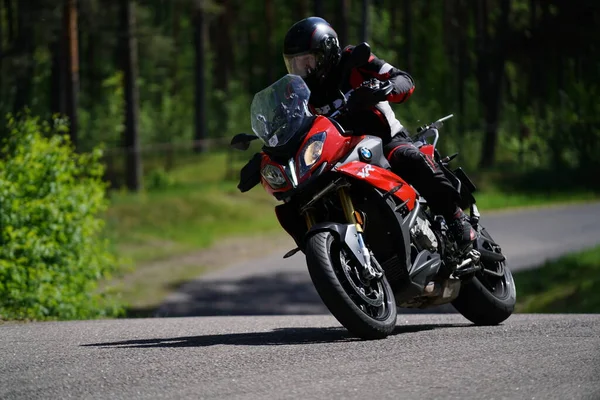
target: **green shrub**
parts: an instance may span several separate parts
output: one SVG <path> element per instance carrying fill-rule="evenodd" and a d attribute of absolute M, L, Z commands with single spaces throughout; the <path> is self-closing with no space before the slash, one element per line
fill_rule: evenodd
<path fill-rule="evenodd" d="M 117 264 L 109 249 L 109 244 L 102 238 L 103 222 L 99 215 L 106 210 L 105 185 L 102 181 L 103 168 L 99 161 L 100 150 L 85 154 L 74 153 L 68 138 L 66 125 L 57 119 L 52 126 L 28 115 L 16 118 L 8 115 L 4 138 L 0 143 L 0 319 L 85 319 L 119 314 L 119 307 L 108 304 L 96 286 Z"/>
<path fill-rule="evenodd" d="M 162 167 L 158 167 L 153 169 L 145 176 L 144 181 L 145 189 L 149 191 L 158 191 L 167 189 L 176 186 L 176 182 Z"/>

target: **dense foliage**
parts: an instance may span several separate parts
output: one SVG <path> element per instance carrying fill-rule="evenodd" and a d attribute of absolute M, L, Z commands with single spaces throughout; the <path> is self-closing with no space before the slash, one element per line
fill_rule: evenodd
<path fill-rule="evenodd" d="M 107 306 L 96 290 L 97 282 L 106 277 L 116 264 L 107 244 L 101 237 L 104 222 L 99 216 L 106 208 L 105 192 L 106 186 L 101 180 L 103 168 L 99 161 L 100 154 L 97 150 L 88 154 L 75 154 L 69 142 L 66 126 L 59 119 L 52 125 L 27 116 L 20 118 L 9 116 L 6 128 L 7 133 L 0 146 L 0 319 L 44 319 L 48 318 L 81 319 L 115 314 L 118 309 Z"/>
<path fill-rule="evenodd" d="M 204 70 L 205 84 L 201 89 L 207 102 L 206 123 L 209 137 L 224 137 L 248 129 L 248 107 L 253 94 L 285 72 L 280 54 L 284 33 L 295 20 L 317 13 L 330 21 L 345 43 L 358 43 L 365 35 L 377 55 L 413 74 L 418 89 L 408 103 L 395 109 L 409 129 L 451 112 L 455 115 L 443 144 L 473 155 L 469 158 L 484 166 L 511 163 L 527 167 L 567 166 L 572 167 L 598 167 L 600 130 L 596 95 L 600 90 L 597 75 L 600 65 L 597 39 L 600 35 L 600 3 L 595 0 L 338 0 L 334 1 L 274 0 L 78 0 L 77 9 L 79 26 L 78 49 L 80 94 L 78 144 L 86 150 L 103 141 L 110 147 L 122 147 L 125 129 L 123 55 L 126 32 L 119 13 L 125 3 L 135 3 L 137 47 L 139 51 L 139 130 L 142 144 L 189 141 L 193 139 L 197 96 L 195 72 Z M 74 0 L 6 0 L 0 6 L 1 61 L 0 112 L 16 110 L 27 104 L 37 116 L 65 110 L 65 84 L 65 54 L 66 6 Z"/>

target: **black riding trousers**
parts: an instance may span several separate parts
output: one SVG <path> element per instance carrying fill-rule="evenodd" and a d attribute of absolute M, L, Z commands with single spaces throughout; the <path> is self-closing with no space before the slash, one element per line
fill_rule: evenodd
<path fill-rule="evenodd" d="M 384 150 L 390 164 L 393 172 L 401 177 L 416 189 L 427 201 L 432 211 L 436 214 L 442 215 L 446 220 L 450 221 L 453 217 L 460 202 L 460 194 L 446 177 L 434 160 L 424 154 L 415 146 L 410 138 L 401 132 L 394 137 L 389 143 L 384 146 Z"/>

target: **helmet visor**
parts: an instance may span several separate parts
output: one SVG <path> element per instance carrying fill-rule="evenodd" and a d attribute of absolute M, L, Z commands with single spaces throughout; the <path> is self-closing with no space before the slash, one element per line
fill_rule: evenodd
<path fill-rule="evenodd" d="M 289 74 L 297 75 L 303 78 L 308 76 L 311 72 L 315 71 L 317 65 L 317 61 L 315 55 L 310 53 L 300 53 L 302 54 L 288 55 L 284 55 L 284 59 L 287 70 Z"/>

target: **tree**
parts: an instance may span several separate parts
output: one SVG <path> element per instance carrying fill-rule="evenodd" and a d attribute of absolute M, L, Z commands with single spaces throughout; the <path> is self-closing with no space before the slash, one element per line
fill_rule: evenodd
<path fill-rule="evenodd" d="M 490 26 L 488 0 L 483 0 L 474 3 L 476 25 L 477 69 L 476 73 L 479 89 L 479 99 L 483 107 L 485 125 L 480 164 L 482 168 L 494 166 L 498 137 L 499 119 L 502 106 L 502 93 L 504 86 L 504 71 L 506 56 L 505 42 L 508 35 L 508 25 L 511 1 L 507 0 L 500 1 L 501 7 L 500 14 L 495 22 L 493 37 L 490 33 Z"/>
<path fill-rule="evenodd" d="M 139 95 L 137 83 L 138 71 L 138 56 L 136 32 L 135 2 L 132 0 L 122 1 L 121 10 L 122 44 L 122 55 L 121 60 L 124 73 L 125 102 L 126 106 L 125 119 L 125 129 L 123 143 L 125 148 L 126 168 L 126 185 L 130 190 L 137 191 L 141 189 L 142 183 L 142 171 L 139 144 L 138 118 L 139 110 Z"/>
<path fill-rule="evenodd" d="M 32 87 L 34 76 L 34 53 L 35 47 L 33 35 L 33 29 L 34 11 L 30 4 L 25 4 L 19 1 L 17 12 L 17 35 L 15 39 L 14 47 L 18 55 L 21 66 L 16 72 L 16 90 L 13 107 L 13 111 L 17 113 L 21 111 L 29 105 L 32 95 Z M 12 3 L 7 5 L 7 11 L 9 14 L 9 21 L 12 21 Z M 12 32 L 13 28 L 9 23 L 9 32 Z"/>
<path fill-rule="evenodd" d="M 339 0 L 339 15 L 340 19 L 339 24 L 339 38 L 341 46 L 345 46 L 349 44 L 349 0 Z"/>
<path fill-rule="evenodd" d="M 306 1 L 302 0 L 296 0 L 294 10 L 295 14 L 293 20 L 296 21 L 300 20 L 307 17 L 308 13 Z"/>
<path fill-rule="evenodd" d="M 269 84 L 273 82 L 275 77 L 274 66 L 274 38 L 275 12 L 274 7 L 273 0 L 264 0 L 265 11 L 266 45 L 265 57 L 266 75 L 266 79 Z"/>
<path fill-rule="evenodd" d="M 52 61 L 50 83 L 50 110 L 52 113 L 67 114 L 66 99 L 67 96 L 66 91 L 66 69 L 66 42 L 65 40 L 66 36 L 64 29 L 60 29 L 55 35 L 55 37 L 50 46 L 50 50 Z"/>
<path fill-rule="evenodd" d="M 324 8 L 323 1 L 321 0 L 314 0 L 314 14 L 315 16 L 323 18 L 324 16 Z"/>
<path fill-rule="evenodd" d="M 369 8 L 370 4 L 369 0 L 362 0 L 362 14 L 361 37 L 361 42 L 368 42 L 369 38 L 370 22 L 370 12 Z"/>
<path fill-rule="evenodd" d="M 64 6 L 64 18 L 67 49 L 67 72 L 68 78 L 66 81 L 67 86 L 66 95 L 66 109 L 70 122 L 70 135 L 72 143 L 77 147 L 78 143 L 78 118 L 79 78 L 78 25 L 77 0 L 66 0 Z"/>
<path fill-rule="evenodd" d="M 449 0 L 430 2 L 407 0 L 337 0 L 331 1 L 231 0 L 146 0 L 137 2 L 137 42 L 140 71 L 131 72 L 139 77 L 139 122 L 128 123 L 127 135 L 139 128 L 138 141 L 161 141 L 181 137 L 203 141 L 211 129 L 226 121 L 229 129 L 247 129 L 247 118 L 236 118 L 249 110 L 249 97 L 274 80 L 282 67 L 278 46 L 291 23 L 316 14 L 331 20 L 343 45 L 365 39 L 375 46 L 377 54 L 413 74 L 418 90 L 408 103 L 397 110 L 407 127 L 452 107 L 460 115 L 458 132 L 441 145 L 467 144 L 458 136 L 477 127 L 483 131 L 474 145 L 480 149 L 482 167 L 493 165 L 496 158 L 496 143 L 500 140 L 499 125 L 527 123 L 534 133 L 544 134 L 541 151 L 553 154 L 553 162 L 577 163 L 566 156 L 565 138 L 595 116 L 585 101 L 595 99 L 600 86 L 596 79 L 600 46 L 592 39 L 599 35 L 600 1 L 585 0 L 575 3 L 564 0 Z M 110 146 L 125 145 L 125 123 L 137 105 L 127 111 L 123 99 L 136 97 L 130 89 L 125 94 L 125 77 L 124 32 L 119 14 L 124 1 L 88 0 L 0 0 L 0 114 L 27 107 L 44 118 L 54 111 L 71 116 L 79 152 L 89 149 L 101 141 Z M 507 146 L 512 144 L 517 130 L 506 130 Z M 570 150 L 584 137 L 571 138 Z M 369 13 L 375 9 L 378 23 Z M 214 136 L 230 134 L 215 130 Z M 159 132 L 177 133 L 167 137 Z M 181 121 L 175 128 L 170 122 Z M 195 118 L 195 124 L 184 123 Z"/>
<path fill-rule="evenodd" d="M 466 126 L 465 122 L 466 118 L 466 87 L 469 71 L 469 64 L 467 44 L 469 22 L 466 1 L 464 0 L 457 0 L 458 14 L 458 109 L 460 116 L 458 123 L 458 129 L 461 133 L 466 130 Z"/>
<path fill-rule="evenodd" d="M 194 138 L 196 142 L 194 146 L 195 151 L 200 152 L 204 151 L 204 145 L 203 141 L 206 137 L 206 103 L 205 94 L 206 90 L 205 77 L 205 55 L 206 51 L 205 40 L 205 14 L 203 0 L 196 0 L 195 4 L 193 17 L 194 35 L 195 63 L 195 133 Z"/>
<path fill-rule="evenodd" d="M 413 15 L 412 4 L 412 0 L 403 0 L 403 12 L 404 16 L 403 20 L 404 30 L 404 47 L 403 51 L 404 59 L 405 64 L 408 71 L 412 71 L 414 66 L 413 59 L 412 36 L 413 38 L 412 25 Z"/>
<path fill-rule="evenodd" d="M 233 59 L 233 45 L 231 37 L 231 24 L 233 17 L 231 0 L 220 0 L 218 3 L 220 7 L 217 17 L 213 20 L 211 34 L 214 39 L 216 60 L 213 67 L 215 79 L 215 88 L 222 90 L 227 90 L 227 85 L 231 78 L 231 73 L 234 66 Z"/>

